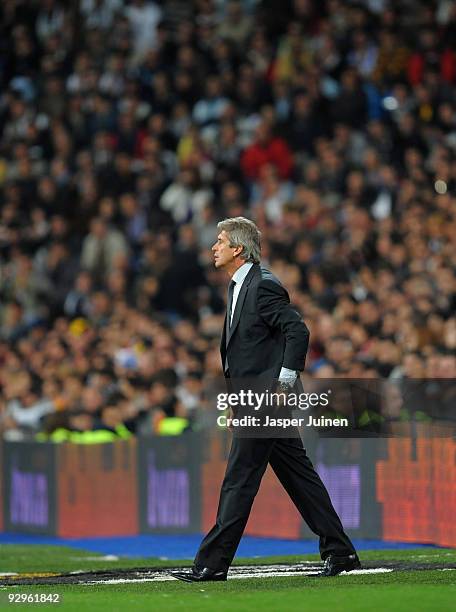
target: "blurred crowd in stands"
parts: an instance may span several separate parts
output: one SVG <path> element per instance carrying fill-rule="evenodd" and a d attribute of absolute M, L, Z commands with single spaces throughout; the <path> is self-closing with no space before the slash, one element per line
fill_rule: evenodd
<path fill-rule="evenodd" d="M 210 248 L 217 234 L 216 225 L 221 218 L 242 215 L 256 220 L 263 234 L 263 260 L 285 284 L 312 333 L 306 376 L 322 378 L 456 378 L 456 3 L 451 0 L 130 0 L 82 0 L 70 3 L 57 0 L 2 0 L 0 16 L 0 427 L 11 439 L 59 431 L 63 440 L 74 434 L 86 442 L 147 433 L 170 434 L 205 426 L 210 410 L 206 389 L 221 375 L 219 340 L 224 318 L 227 277 L 213 268 Z"/>

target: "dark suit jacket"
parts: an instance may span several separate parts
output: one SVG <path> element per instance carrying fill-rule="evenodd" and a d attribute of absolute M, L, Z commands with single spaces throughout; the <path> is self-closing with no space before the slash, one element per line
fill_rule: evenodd
<path fill-rule="evenodd" d="M 278 279 L 268 270 L 258 264 L 254 264 L 244 280 L 238 297 L 231 327 L 227 338 L 226 317 L 220 346 L 222 363 L 225 367 L 227 357 L 230 379 L 254 379 L 269 386 L 273 379 L 277 380 L 282 366 L 294 370 L 303 371 L 309 339 L 309 331 L 301 316 L 290 304 L 289 295 Z"/>

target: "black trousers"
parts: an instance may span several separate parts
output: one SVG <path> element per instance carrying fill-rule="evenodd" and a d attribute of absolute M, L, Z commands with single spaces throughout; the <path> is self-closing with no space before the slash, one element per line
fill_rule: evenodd
<path fill-rule="evenodd" d="M 194 561 L 196 566 L 205 567 L 215 570 L 228 570 L 234 557 L 247 522 L 255 496 L 268 463 L 269 463 L 303 518 L 313 532 L 319 536 L 320 553 L 323 560 L 331 554 L 340 555 L 348 555 L 355 552 L 352 542 L 346 534 L 325 487 L 307 455 L 300 438 L 280 439 L 233 438 L 225 476 L 222 485 L 216 523 L 203 540 Z"/>

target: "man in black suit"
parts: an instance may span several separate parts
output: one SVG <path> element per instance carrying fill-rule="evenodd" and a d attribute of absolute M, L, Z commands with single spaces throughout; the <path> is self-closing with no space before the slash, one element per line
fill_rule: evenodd
<path fill-rule="evenodd" d="M 299 372 L 303 371 L 309 338 L 309 332 L 299 313 L 291 306 L 288 294 L 279 281 L 270 271 L 260 266 L 260 232 L 253 222 L 242 217 L 235 217 L 218 223 L 219 235 L 212 249 L 216 268 L 224 269 L 231 277 L 228 293 L 227 312 L 221 343 L 221 357 L 227 382 L 254 379 L 263 389 L 270 388 L 273 381 L 277 381 L 280 392 L 300 388 Z M 332 576 L 361 566 L 352 543 L 346 534 L 325 487 L 306 454 L 300 438 L 250 437 L 234 436 L 221 492 L 216 522 L 201 544 L 190 572 L 171 572 L 174 577 L 187 582 L 218 581 L 225 580 L 247 522 L 252 505 L 263 475 L 269 463 L 305 521 L 320 538 L 320 553 L 325 562 L 321 576 Z"/>

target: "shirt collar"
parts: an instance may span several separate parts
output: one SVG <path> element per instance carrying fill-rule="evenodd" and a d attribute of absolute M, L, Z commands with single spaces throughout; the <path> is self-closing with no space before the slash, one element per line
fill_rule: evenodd
<path fill-rule="evenodd" d="M 232 280 L 237 284 L 242 284 L 242 283 L 253 265 L 253 263 L 251 262 L 247 262 L 242 265 L 242 266 L 238 268 L 234 274 L 233 273 Z"/>

